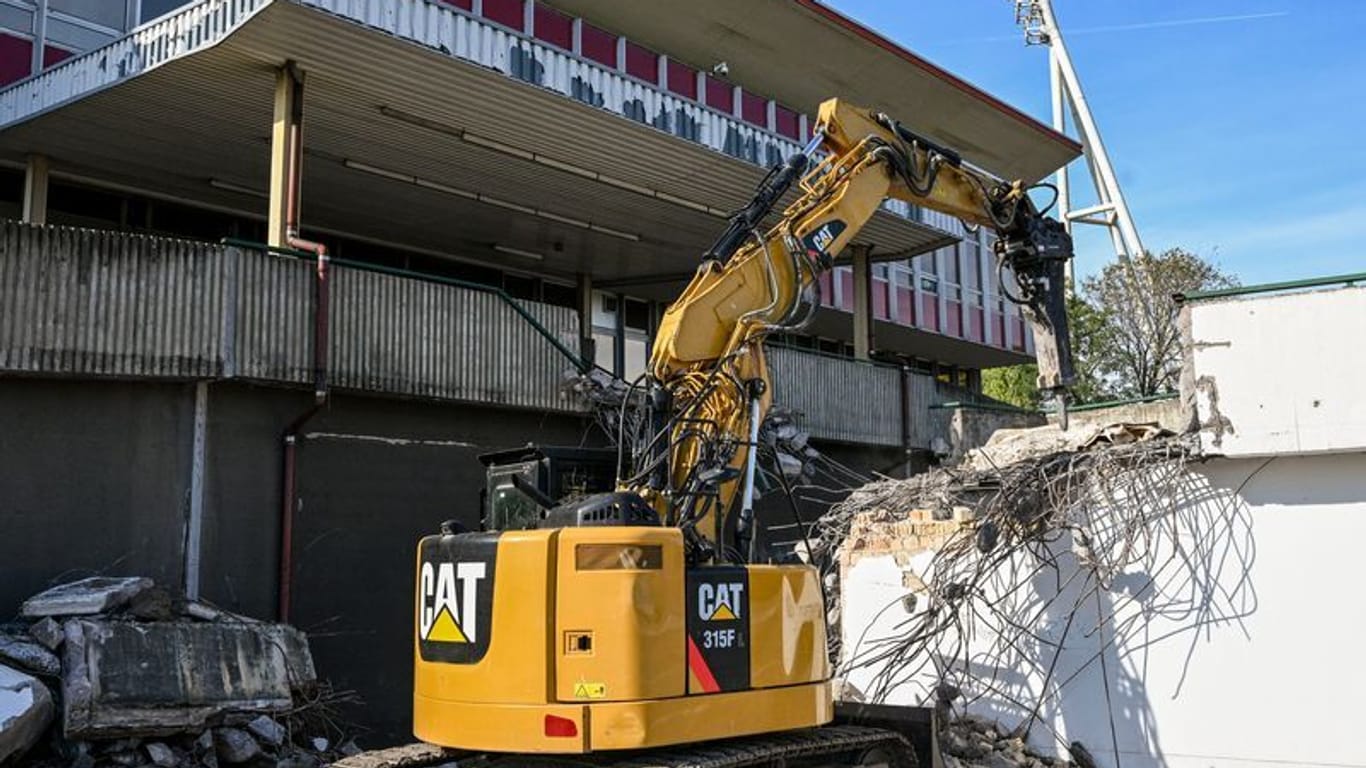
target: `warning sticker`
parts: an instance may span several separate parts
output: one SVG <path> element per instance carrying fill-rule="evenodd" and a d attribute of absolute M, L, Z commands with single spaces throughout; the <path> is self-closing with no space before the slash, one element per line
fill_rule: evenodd
<path fill-rule="evenodd" d="M 602 699 L 606 697 L 607 693 L 607 688 L 605 683 L 597 682 L 578 682 L 574 689 L 574 697 L 577 699 Z"/>

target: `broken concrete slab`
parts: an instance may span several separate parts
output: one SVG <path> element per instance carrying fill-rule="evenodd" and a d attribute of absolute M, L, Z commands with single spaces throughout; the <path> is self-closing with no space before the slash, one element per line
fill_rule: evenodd
<path fill-rule="evenodd" d="M 56 655 L 39 643 L 25 639 L 0 633 L 0 663 L 4 663 L 29 673 L 55 678 L 61 674 L 60 661 Z"/>
<path fill-rule="evenodd" d="M 28 633 L 32 638 L 51 651 L 57 651 L 64 640 L 64 634 L 61 626 L 54 618 L 48 617 L 29 626 Z"/>
<path fill-rule="evenodd" d="M 260 747 L 250 734 L 237 728 L 221 728 L 214 731 L 214 741 L 217 755 L 220 761 L 229 764 L 238 764 L 248 762 L 261 753 Z"/>
<path fill-rule="evenodd" d="M 20 612 L 24 617 L 33 618 L 64 616 L 93 615 L 112 610 L 125 604 L 143 591 L 153 586 L 152 580 L 144 577 L 91 577 L 74 582 L 57 586 L 35 595 L 24 602 Z"/>
<path fill-rule="evenodd" d="M 304 634 L 286 625 L 259 623 L 141 623 L 95 619 L 69 619 L 65 625 L 63 697 L 65 736 L 69 739 L 117 738 L 123 736 L 160 736 L 201 729 L 229 714 L 277 713 L 292 706 L 291 689 L 313 684 L 317 678 Z"/>
<path fill-rule="evenodd" d="M 33 677 L 6 666 L 0 665 L 0 764 L 22 755 L 39 740 L 52 720 L 55 709 L 51 694 L 43 683 Z"/>
<path fill-rule="evenodd" d="M 283 744 L 288 735 L 284 726 L 268 716 L 262 714 L 245 725 L 246 729 L 262 743 L 272 746 L 279 746 Z"/>

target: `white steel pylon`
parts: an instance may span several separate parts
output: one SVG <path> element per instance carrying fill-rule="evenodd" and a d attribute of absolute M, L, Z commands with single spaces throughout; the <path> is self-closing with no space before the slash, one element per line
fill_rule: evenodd
<path fill-rule="evenodd" d="M 1066 113 L 1069 109 L 1080 139 L 1098 200 L 1096 205 L 1078 209 L 1072 209 L 1067 165 L 1060 169 L 1056 176 L 1058 216 L 1070 233 L 1074 222 L 1107 227 L 1117 256 L 1123 262 L 1143 255 L 1143 246 L 1086 99 L 1054 14 L 1051 0 L 1015 0 L 1016 22 L 1023 28 L 1026 45 L 1047 45 L 1050 52 L 1050 81 L 1052 100 L 1052 122 L 1055 130 L 1066 134 Z M 1071 278 L 1071 261 L 1067 267 Z"/>

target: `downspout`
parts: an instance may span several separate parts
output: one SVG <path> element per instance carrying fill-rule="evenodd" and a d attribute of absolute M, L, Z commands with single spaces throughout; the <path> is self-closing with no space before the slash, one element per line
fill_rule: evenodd
<path fill-rule="evenodd" d="M 287 66 L 292 88 L 297 89 L 292 100 L 286 196 L 286 246 L 316 256 L 314 304 L 313 377 L 315 390 L 313 403 L 296 417 L 283 432 L 283 463 L 281 523 L 281 543 L 279 563 L 278 619 L 288 623 L 291 615 L 293 526 L 297 503 L 297 453 L 300 431 L 327 405 L 329 396 L 328 355 L 330 340 L 329 315 L 329 260 L 326 248 L 323 244 L 304 239 L 300 235 L 300 199 L 302 154 L 303 87 L 302 76 L 290 61 Z"/>

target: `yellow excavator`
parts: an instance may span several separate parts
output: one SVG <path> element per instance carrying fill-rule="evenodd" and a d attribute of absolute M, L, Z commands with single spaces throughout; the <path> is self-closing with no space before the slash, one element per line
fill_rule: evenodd
<path fill-rule="evenodd" d="M 414 728 L 418 740 L 482 762 L 717 768 L 788 763 L 914 765 L 914 753 L 895 729 L 835 724 L 823 586 L 812 564 L 774 561 L 755 546 L 754 496 L 758 431 L 772 400 L 762 342 L 767 334 L 800 328 L 817 305 L 818 280 L 888 197 L 906 201 L 996 231 L 995 256 L 1035 334 L 1042 388 L 1062 398 L 1071 376 L 1063 279 L 1072 241 L 1060 223 L 1041 214 L 1022 183 L 1003 183 L 884 115 L 831 99 L 821 106 L 813 137 L 803 151 L 774 169 L 704 258 L 692 281 L 664 316 L 652 349 L 648 378 L 636 392 L 650 429 L 613 490 L 544 509 L 530 525 L 478 532 L 445 531 L 422 540 L 417 551 Z M 795 197 L 771 226 L 764 223 L 795 186 Z"/>

